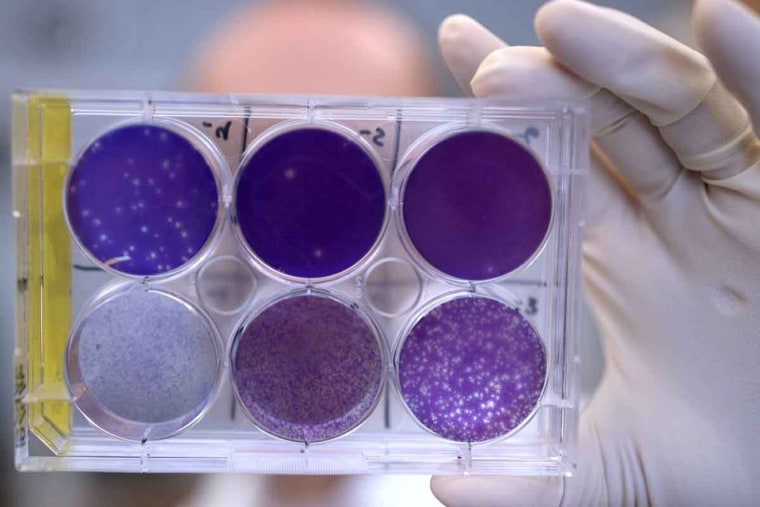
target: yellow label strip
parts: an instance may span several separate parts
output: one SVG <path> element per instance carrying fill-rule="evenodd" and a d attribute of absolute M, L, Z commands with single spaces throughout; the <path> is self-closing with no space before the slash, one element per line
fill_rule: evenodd
<path fill-rule="evenodd" d="M 26 314 L 28 354 L 28 400 L 31 431 L 56 453 L 62 453 L 67 446 L 71 422 L 71 408 L 67 398 L 64 373 L 64 360 L 66 345 L 72 322 L 71 307 L 71 244 L 63 209 L 64 184 L 71 155 L 71 109 L 68 101 L 64 98 L 48 96 L 33 96 L 28 99 L 27 147 L 27 213 L 28 251 Z"/>

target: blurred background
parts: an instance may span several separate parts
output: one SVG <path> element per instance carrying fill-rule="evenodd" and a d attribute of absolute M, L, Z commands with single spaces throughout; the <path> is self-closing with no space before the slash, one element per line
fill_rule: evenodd
<path fill-rule="evenodd" d="M 21 474 L 14 471 L 12 453 L 12 383 L 14 266 L 10 170 L 10 93 L 18 88 L 202 90 L 210 92 L 315 93 L 394 95 L 460 95 L 457 85 L 448 75 L 436 47 L 437 25 L 448 14 L 463 12 L 481 21 L 510 44 L 521 45 L 537 44 L 531 20 L 540 0 L 397 0 L 385 2 L 316 0 L 260 2 L 237 0 L 186 0 L 179 2 L 148 0 L 105 2 L 94 0 L 0 0 L 0 183 L 0 421 L 0 505 L 21 506 L 159 505 L 163 506 L 324 505 L 438 505 L 428 488 L 428 477 L 326 478 L 274 478 L 231 476 L 133 476 L 113 474 Z M 690 44 L 691 40 L 688 23 L 691 0 L 620 0 L 598 2 L 625 10 Z M 603 370 L 603 359 L 591 318 L 584 308 L 582 351 L 584 400 L 592 393 Z"/>

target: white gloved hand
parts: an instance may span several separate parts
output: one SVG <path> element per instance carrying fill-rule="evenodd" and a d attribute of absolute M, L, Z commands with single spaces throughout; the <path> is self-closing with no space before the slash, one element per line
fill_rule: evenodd
<path fill-rule="evenodd" d="M 601 333 L 606 355 L 606 369 L 601 385 L 581 418 L 577 472 L 570 478 L 434 477 L 433 492 L 450 505 L 726 505 L 760 505 L 760 148 L 747 109 L 760 133 L 760 21 L 742 6 L 728 0 L 697 0 L 694 19 L 698 40 L 709 59 L 626 14 L 577 1 L 559 0 L 541 7 L 535 25 L 545 47 L 509 47 L 473 20 L 461 15 L 448 18 L 441 26 L 440 40 L 445 59 L 462 87 L 478 96 L 571 99 L 589 98 L 593 111 L 594 158 L 589 187 L 588 222 L 583 250 L 585 288 Z"/>

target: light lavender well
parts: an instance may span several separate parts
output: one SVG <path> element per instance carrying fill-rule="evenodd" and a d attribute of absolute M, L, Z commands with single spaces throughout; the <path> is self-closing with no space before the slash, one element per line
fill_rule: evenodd
<path fill-rule="evenodd" d="M 78 407 L 86 417 L 103 430 L 116 436 L 136 440 L 163 438 L 177 433 L 197 420 L 213 396 L 219 380 L 220 370 L 220 355 L 215 334 L 209 321 L 190 304 L 166 293 L 153 290 L 133 289 L 117 293 L 99 304 L 81 320 L 71 337 L 67 354 L 67 380 Z"/>

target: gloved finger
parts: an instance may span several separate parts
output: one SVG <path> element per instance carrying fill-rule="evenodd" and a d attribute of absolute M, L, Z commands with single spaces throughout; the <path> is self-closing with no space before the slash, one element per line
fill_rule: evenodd
<path fill-rule="evenodd" d="M 582 100 L 593 95 L 593 128 L 600 131 L 617 124 L 631 112 L 632 108 L 607 92 L 578 78 L 557 65 L 544 48 L 508 48 L 506 44 L 476 21 L 464 15 L 455 15 L 444 20 L 438 32 L 443 56 L 455 78 L 468 91 L 478 68 L 493 63 L 493 72 L 481 71 L 476 81 L 479 87 L 478 96 L 507 96 L 511 91 L 526 99 L 555 99 Z M 599 163 L 595 155 L 588 189 L 593 197 L 589 210 L 588 231 L 605 216 L 613 220 L 621 214 L 614 210 L 627 205 L 625 193 L 612 175 L 606 173 L 605 167 L 611 167 L 611 162 Z M 507 64 L 502 69 L 500 63 Z"/>
<path fill-rule="evenodd" d="M 525 86 L 519 87 L 522 92 L 529 91 L 528 95 L 521 98 L 530 99 L 555 99 L 582 100 L 600 94 L 595 100 L 599 106 L 593 108 L 594 117 L 592 127 L 597 132 L 614 125 L 631 112 L 632 108 L 621 100 L 596 86 L 586 82 L 556 64 L 547 52 L 541 48 L 515 48 L 514 51 L 507 49 L 508 45 L 482 25 L 468 16 L 457 14 L 446 18 L 441 24 L 439 30 L 439 42 L 444 60 L 457 81 L 465 92 L 472 92 L 471 84 L 478 86 L 478 95 L 484 97 L 506 95 L 505 84 L 511 77 L 511 69 L 507 67 L 501 68 L 501 57 L 507 58 L 506 64 L 510 64 L 509 58 L 511 54 L 539 60 L 534 69 L 526 62 L 528 72 L 540 68 L 549 69 L 538 78 L 527 81 Z M 548 79 L 549 83 L 545 85 L 543 79 Z M 526 78 L 523 72 L 521 80 Z"/>
<path fill-rule="evenodd" d="M 446 18 L 440 25 L 438 35 L 441 51 L 448 68 L 463 91 L 468 94 L 472 94 L 470 83 L 479 65 L 488 54 L 495 50 L 506 46 L 506 43 L 476 21 L 466 15 L 456 14 Z"/>
<path fill-rule="evenodd" d="M 572 0 L 556 0 L 542 6 L 536 17 L 536 27 L 539 37 L 553 56 L 575 73 L 587 80 L 608 89 L 646 115 L 661 133 L 685 167 L 707 173 L 713 178 L 728 177 L 746 169 L 737 151 L 744 148 L 749 120 L 745 110 L 719 83 L 707 60 L 704 56 L 637 19 L 618 11 Z M 671 181 L 668 174 L 662 181 L 663 188 Z"/>
<path fill-rule="evenodd" d="M 432 477 L 431 488 L 434 494 L 445 505 L 455 507 L 480 507 L 513 505 L 517 506 L 556 507 L 560 505 L 605 505 L 607 501 L 607 490 L 605 482 L 604 465 L 599 441 L 591 419 L 584 414 L 581 421 L 578 453 L 578 465 L 570 478 L 558 477 L 444 476 Z"/>
<path fill-rule="evenodd" d="M 562 494 L 562 478 L 556 477 L 518 477 L 482 476 L 436 476 L 431 479 L 431 488 L 434 494 L 444 505 L 454 507 L 483 507 L 512 505 L 517 506 L 556 507 L 560 505 Z"/>
<path fill-rule="evenodd" d="M 605 234 L 609 229 L 609 224 L 613 224 L 617 227 L 624 228 L 636 214 L 635 199 L 612 162 L 596 143 L 592 143 L 591 160 L 587 189 L 588 194 L 584 236 L 586 243 L 593 242 L 597 233 Z"/>
<path fill-rule="evenodd" d="M 588 190 L 592 196 L 588 214 L 588 233 L 592 233 L 596 225 L 607 219 L 616 220 L 623 215 L 622 209 L 630 204 L 624 190 L 620 188 L 620 170 L 613 176 L 604 171 L 619 165 L 638 178 L 635 186 L 641 195 L 653 194 L 660 189 L 659 180 L 666 168 L 670 166 L 670 176 L 675 178 L 679 169 L 678 162 L 652 125 L 629 105 L 607 91 L 585 81 L 560 66 L 544 48 L 532 47 L 509 47 L 503 44 L 499 49 L 491 50 L 498 38 L 477 22 L 466 16 L 454 16 L 443 22 L 440 32 L 443 55 L 460 82 L 471 81 L 475 94 L 480 97 L 511 96 L 530 100 L 553 99 L 577 101 L 589 100 L 592 112 L 592 128 L 599 146 L 604 153 L 607 163 L 593 163 Z M 655 173 L 634 170 L 640 165 L 658 168 Z M 488 54 L 476 70 L 472 66 L 483 53 Z M 622 182 L 630 189 L 630 182 Z"/>
<path fill-rule="evenodd" d="M 478 69 L 472 81 L 472 89 L 480 97 L 501 96 L 517 97 L 528 99 L 588 100 L 592 110 L 592 125 L 595 142 L 623 177 L 625 183 L 643 202 L 660 196 L 669 189 L 681 169 L 679 162 L 670 148 L 645 116 L 609 92 L 576 76 L 559 65 L 545 48 L 533 47 L 505 47 L 489 54 Z"/>
<path fill-rule="evenodd" d="M 735 94 L 749 111 L 754 123 L 755 132 L 760 134 L 760 18 L 754 12 L 737 2 L 729 0 L 697 0 L 694 11 L 694 27 L 697 40 L 704 53 L 710 60 L 719 77 L 729 90 Z"/>
<path fill-rule="evenodd" d="M 753 121 L 755 134 L 760 133 L 760 52 L 760 18 L 748 9 L 736 2 L 728 0 L 698 0 L 694 12 L 694 24 L 696 37 L 705 54 L 709 57 L 721 80 L 741 101 L 750 113 Z M 752 202 L 760 202 L 760 145 L 755 136 L 749 136 L 742 141 L 747 144 L 739 151 L 745 159 L 742 164 L 747 170 L 733 177 L 708 182 L 730 191 L 727 195 L 713 195 L 710 204 L 714 206 L 711 211 L 716 220 L 728 229 L 739 231 L 746 229 L 748 224 L 737 223 L 743 220 L 744 214 L 736 212 L 730 201 L 726 203 L 721 202 L 738 194 L 748 196 Z M 748 230 L 744 237 L 752 237 Z"/>

